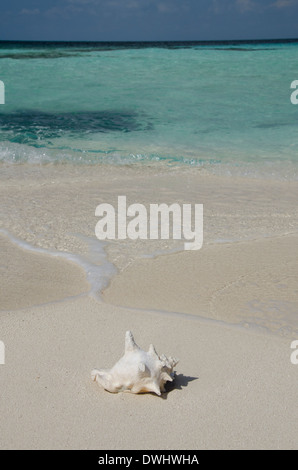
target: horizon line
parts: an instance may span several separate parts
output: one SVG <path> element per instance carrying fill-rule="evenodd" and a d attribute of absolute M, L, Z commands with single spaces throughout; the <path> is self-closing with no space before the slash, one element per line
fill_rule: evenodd
<path fill-rule="evenodd" d="M 0 43 L 14 42 L 33 43 L 33 42 L 40 43 L 44 43 L 48 42 L 53 43 L 170 43 L 168 42 L 177 43 L 203 43 L 234 42 L 282 42 L 287 41 L 298 42 L 298 37 L 288 37 L 286 38 L 277 38 L 255 39 L 202 39 L 204 40 L 197 39 L 177 40 L 173 39 L 155 40 L 74 40 L 34 39 L 0 39 Z"/>

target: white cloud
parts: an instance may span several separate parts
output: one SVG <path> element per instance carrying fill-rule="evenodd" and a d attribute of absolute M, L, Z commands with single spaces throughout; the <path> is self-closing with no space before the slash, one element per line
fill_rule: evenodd
<path fill-rule="evenodd" d="M 177 6 L 170 2 L 161 2 L 157 4 L 157 8 L 159 12 L 164 13 L 173 13 L 178 11 L 182 7 L 178 8 Z M 184 5 L 184 9 L 187 8 L 187 5 Z"/>
<path fill-rule="evenodd" d="M 254 10 L 257 6 L 257 4 L 252 0 L 236 0 L 236 6 L 241 12 L 245 12 Z"/>
<path fill-rule="evenodd" d="M 298 1 L 296 0 L 276 0 L 275 2 L 271 4 L 271 7 L 274 7 L 280 9 L 289 7 L 294 5 L 298 5 Z"/>
<path fill-rule="evenodd" d="M 22 9 L 19 13 L 19 14 L 24 15 L 36 15 L 40 13 L 40 10 L 38 8 L 34 9 L 24 9 L 26 8 Z"/>

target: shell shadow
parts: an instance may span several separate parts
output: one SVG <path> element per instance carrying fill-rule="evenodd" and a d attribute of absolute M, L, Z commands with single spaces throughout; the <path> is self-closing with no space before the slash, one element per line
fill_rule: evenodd
<path fill-rule="evenodd" d="M 182 374 L 176 374 L 173 382 L 167 382 L 165 386 L 166 391 L 161 394 L 161 398 L 163 399 L 167 399 L 168 393 L 169 393 L 173 390 L 181 390 L 188 385 L 188 383 L 193 381 L 199 379 L 199 377 L 196 377 L 186 376 Z"/>

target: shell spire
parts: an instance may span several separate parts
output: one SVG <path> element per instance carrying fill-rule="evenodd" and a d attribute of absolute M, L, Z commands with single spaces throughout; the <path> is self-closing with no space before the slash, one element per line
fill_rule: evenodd
<path fill-rule="evenodd" d="M 175 358 L 170 357 L 168 358 L 164 355 L 159 356 L 151 343 L 147 353 L 136 344 L 131 331 L 127 331 L 125 335 L 125 351 L 124 355 L 110 370 L 104 369 L 94 369 L 91 374 L 92 379 L 109 392 L 114 393 L 125 391 L 133 393 L 154 393 L 158 395 L 165 391 L 165 383 L 173 381 L 175 373 L 173 369 L 178 362 Z"/>
<path fill-rule="evenodd" d="M 133 335 L 131 331 L 127 331 L 125 335 L 125 352 L 127 352 L 137 350 L 139 349 L 138 345 L 135 342 Z"/>
<path fill-rule="evenodd" d="M 153 344 L 150 344 L 148 352 L 148 354 L 155 358 L 159 359 L 159 357 L 157 353 Z"/>

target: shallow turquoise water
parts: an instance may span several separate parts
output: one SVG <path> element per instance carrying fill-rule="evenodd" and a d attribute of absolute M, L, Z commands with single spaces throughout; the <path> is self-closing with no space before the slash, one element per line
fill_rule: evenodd
<path fill-rule="evenodd" d="M 286 177 L 297 175 L 298 159 L 297 149 L 298 139 L 298 107 L 290 103 L 290 83 L 298 77 L 298 43 L 207 44 L 137 44 L 132 45 L 90 44 L 44 44 L 0 43 L 0 78 L 5 84 L 5 105 L 0 105 L 0 159 L 6 161 L 27 161 L 31 162 L 64 161 L 92 162 L 105 161 L 119 164 L 134 161 L 163 160 L 178 164 L 196 164 L 216 169 L 227 168 L 246 172 L 249 165 L 250 170 L 272 173 L 284 168 Z"/>

